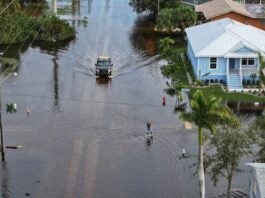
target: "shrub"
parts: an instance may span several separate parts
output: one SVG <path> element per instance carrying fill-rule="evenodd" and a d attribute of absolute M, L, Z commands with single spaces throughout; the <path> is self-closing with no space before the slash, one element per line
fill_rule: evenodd
<path fill-rule="evenodd" d="M 0 29 L 0 35 L 2 35 L 2 40 L 1 38 L 0 44 L 6 44 L 23 42 L 23 41 L 35 39 L 35 40 L 52 41 L 61 41 L 70 39 L 75 37 L 75 31 L 73 27 L 72 27 L 66 22 L 54 16 L 44 15 L 36 18 L 30 17 L 24 14 L 18 13 L 10 14 L 0 15 L 1 26 Z M 16 33 L 20 32 L 20 34 Z"/>

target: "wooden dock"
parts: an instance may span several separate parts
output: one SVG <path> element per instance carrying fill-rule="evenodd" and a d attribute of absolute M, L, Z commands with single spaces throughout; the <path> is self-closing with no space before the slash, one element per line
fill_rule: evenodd
<path fill-rule="evenodd" d="M 236 189 L 234 190 L 232 190 L 230 195 L 229 198 L 248 198 L 248 195 L 244 192 L 240 190 Z M 227 195 L 225 194 L 221 194 L 223 195 L 219 195 L 212 198 L 227 198 Z"/>

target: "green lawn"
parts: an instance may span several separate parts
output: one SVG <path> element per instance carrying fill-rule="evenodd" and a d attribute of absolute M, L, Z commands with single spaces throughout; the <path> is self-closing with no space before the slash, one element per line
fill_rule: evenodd
<path fill-rule="evenodd" d="M 214 95 L 214 96 L 222 98 L 222 100 L 236 101 L 249 102 L 265 102 L 265 97 L 259 96 L 254 95 L 250 93 L 232 92 L 226 92 L 218 85 L 211 85 L 213 86 L 201 87 L 191 87 L 191 94 L 193 94 L 196 90 L 200 89 L 204 94 L 205 96 Z"/>

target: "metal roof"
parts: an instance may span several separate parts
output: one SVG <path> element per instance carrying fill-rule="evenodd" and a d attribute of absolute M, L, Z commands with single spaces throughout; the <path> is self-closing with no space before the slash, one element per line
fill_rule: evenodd
<path fill-rule="evenodd" d="M 255 170 L 255 171 L 257 182 L 258 183 L 261 195 L 261 198 L 265 198 L 265 163 L 246 163 L 246 165 L 250 167 L 254 170 Z"/>
<path fill-rule="evenodd" d="M 254 51 L 258 51 L 264 54 L 265 50 L 265 31 L 263 31 L 250 25 L 246 25 L 233 20 L 228 18 L 226 18 L 190 27 L 185 29 L 189 42 L 194 53 L 196 57 L 224 57 L 228 53 L 234 52 L 238 46 L 244 47 L 244 46 Z M 244 52 L 241 52 L 242 56 L 244 55 Z"/>

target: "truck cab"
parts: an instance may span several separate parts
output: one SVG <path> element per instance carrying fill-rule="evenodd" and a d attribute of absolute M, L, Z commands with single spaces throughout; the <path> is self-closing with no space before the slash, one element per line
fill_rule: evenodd
<path fill-rule="evenodd" d="M 111 76 L 112 72 L 112 68 L 113 64 L 112 65 L 110 57 L 106 56 L 99 56 L 97 59 L 97 61 L 95 65 L 96 67 L 96 76 Z"/>

